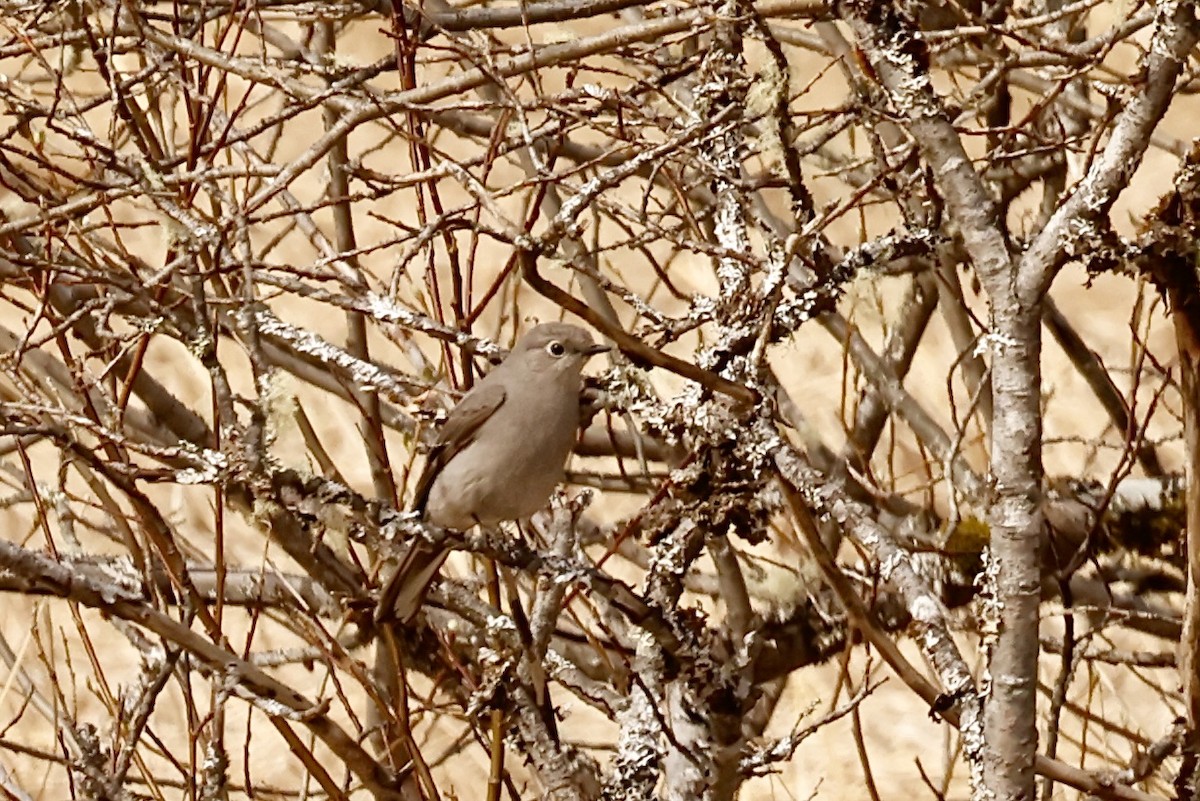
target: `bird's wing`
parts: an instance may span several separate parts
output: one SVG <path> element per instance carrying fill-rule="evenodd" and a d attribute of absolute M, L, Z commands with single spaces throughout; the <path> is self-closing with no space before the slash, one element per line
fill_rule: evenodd
<path fill-rule="evenodd" d="M 479 384 L 461 400 L 451 413 L 440 431 L 417 485 L 414 509 L 423 513 L 432 484 L 443 467 L 459 452 L 472 442 L 481 426 L 505 402 L 506 392 L 499 382 L 485 382 Z M 375 614 L 377 624 L 393 619 L 405 624 L 417 614 L 425 593 L 449 553 L 448 549 L 418 539 L 411 544 L 397 567 L 383 587 Z"/>
<path fill-rule="evenodd" d="M 433 481 L 446 463 L 473 441 L 480 427 L 505 402 L 506 394 L 504 387 L 496 382 L 489 383 L 484 381 L 467 394 L 451 412 L 439 433 L 434 448 L 430 453 L 417 485 L 413 508 L 423 513 Z"/>

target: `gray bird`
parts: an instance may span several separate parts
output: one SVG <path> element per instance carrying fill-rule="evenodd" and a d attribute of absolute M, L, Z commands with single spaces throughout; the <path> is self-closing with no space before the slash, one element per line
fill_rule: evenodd
<path fill-rule="evenodd" d="M 588 331 L 573 325 L 558 322 L 540 324 L 521 337 L 507 358 L 464 396 L 443 425 L 417 485 L 414 507 L 430 523 L 455 530 L 527 518 L 543 507 L 564 476 L 565 463 L 577 439 L 580 422 L 581 370 L 589 358 L 610 348 L 596 344 Z M 409 622 L 416 615 L 426 591 L 450 551 L 417 538 L 381 592 L 376 619 Z"/>

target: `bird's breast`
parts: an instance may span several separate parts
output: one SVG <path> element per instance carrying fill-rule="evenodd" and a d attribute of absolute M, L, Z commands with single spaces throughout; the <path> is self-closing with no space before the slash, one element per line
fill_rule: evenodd
<path fill-rule="evenodd" d="M 426 507 L 426 517 L 436 524 L 457 529 L 465 529 L 476 523 L 491 524 L 506 520 L 527 518 L 544 506 L 557 485 L 563 480 L 565 464 L 577 436 L 578 420 L 577 393 L 568 412 L 563 404 L 545 404 L 546 398 L 536 393 L 512 392 L 500 410 L 482 425 L 471 443 L 449 460 L 432 483 Z"/>

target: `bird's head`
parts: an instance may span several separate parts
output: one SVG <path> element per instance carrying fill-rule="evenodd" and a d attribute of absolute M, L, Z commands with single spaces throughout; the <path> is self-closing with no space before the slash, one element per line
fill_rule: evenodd
<path fill-rule="evenodd" d="M 577 326 L 559 322 L 539 324 L 523 336 L 517 343 L 510 357 L 516 359 L 531 373 L 543 378 L 553 376 L 574 377 L 576 381 L 586 361 L 592 356 L 609 350 L 609 346 L 596 344 L 589 332 Z"/>

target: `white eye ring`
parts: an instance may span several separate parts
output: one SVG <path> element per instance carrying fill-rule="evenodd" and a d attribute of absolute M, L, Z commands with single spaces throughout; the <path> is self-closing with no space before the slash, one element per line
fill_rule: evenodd
<path fill-rule="evenodd" d="M 566 349 L 562 343 L 558 341 L 551 341 L 546 347 L 546 352 L 550 355 L 557 358 L 565 355 Z"/>

